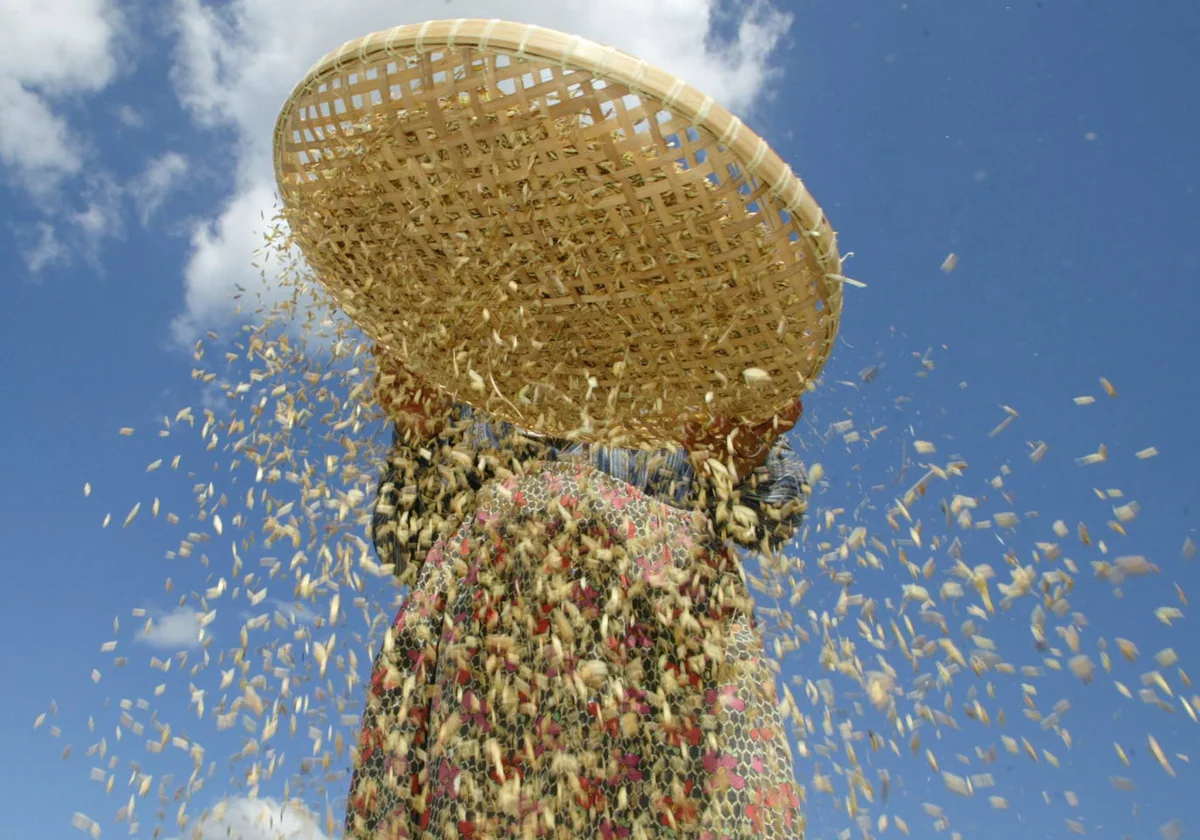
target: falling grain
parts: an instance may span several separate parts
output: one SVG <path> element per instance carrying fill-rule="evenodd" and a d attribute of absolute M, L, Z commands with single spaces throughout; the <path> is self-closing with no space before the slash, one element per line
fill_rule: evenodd
<path fill-rule="evenodd" d="M 1148 743 L 1153 754 L 1165 771 L 1171 776 L 1175 776 L 1175 771 L 1157 741 L 1153 736 L 1148 736 Z"/>
<path fill-rule="evenodd" d="M 101 828 L 99 824 L 85 815 L 77 812 L 73 815 L 72 822 L 72 826 L 81 831 L 88 833 L 94 840 L 98 840 L 101 835 Z"/>
<path fill-rule="evenodd" d="M 1161 837 L 1165 840 L 1182 840 L 1184 835 L 1182 821 L 1175 819 L 1161 826 L 1159 830 Z"/>
<path fill-rule="evenodd" d="M 1007 406 L 1001 406 L 1005 411 L 1008 416 L 989 432 L 988 436 L 994 438 L 1015 421 L 1019 415 L 1015 410 Z"/>
<path fill-rule="evenodd" d="M 1155 662 L 1162 668 L 1169 668 L 1175 665 L 1179 662 L 1179 658 L 1175 651 L 1171 648 L 1166 648 L 1155 654 Z"/>
<path fill-rule="evenodd" d="M 1047 441 L 1014 442 L 993 480 L 965 478 L 966 462 L 921 463 L 919 475 L 906 454 L 890 477 L 867 475 L 867 461 L 838 469 L 838 482 L 827 481 L 821 463 L 810 464 L 804 490 L 812 505 L 797 550 L 743 569 L 763 613 L 775 624 L 768 648 L 781 660 L 796 651 L 811 651 L 824 672 L 781 685 L 782 707 L 805 735 L 799 746 L 801 756 L 824 759 L 811 789 L 834 798 L 862 830 L 896 828 L 907 834 L 905 822 L 879 810 L 903 780 L 883 773 L 869 780 L 867 752 L 905 754 L 923 777 L 926 765 L 941 775 L 948 791 L 968 798 L 1007 781 L 988 772 L 1000 749 L 1054 769 L 1060 760 L 1047 746 L 1071 748 L 1070 720 L 1081 700 L 1053 700 L 1072 677 L 1089 684 L 1097 675 L 1093 655 L 1123 696 L 1161 707 L 1177 698 L 1191 716 L 1196 711 L 1170 672 L 1141 675 L 1115 657 L 1079 610 L 1095 593 L 1082 591 L 1102 580 L 1105 595 L 1133 589 L 1137 578 L 1159 570 L 1133 548 L 1117 558 L 1080 523 L 1078 546 L 1063 519 L 1046 529 L 1033 511 L 1022 513 L 1022 451 L 1037 465 L 1050 449 Z M 156 679 L 153 694 L 182 700 L 189 713 L 219 731 L 244 729 L 242 751 L 234 755 L 233 783 L 256 793 L 260 784 L 285 772 L 275 750 L 288 737 L 306 741 L 294 784 L 316 785 L 320 799 L 333 762 L 349 760 L 358 742 L 364 688 L 358 663 L 370 638 L 399 663 L 414 650 L 388 630 L 394 617 L 379 610 L 363 578 L 396 578 L 402 573 L 388 557 L 371 552 L 372 516 L 388 506 L 371 495 L 381 461 L 402 456 L 366 440 L 388 415 L 388 395 L 375 351 L 342 326 L 329 324 L 333 355 L 344 354 L 352 373 L 334 373 L 270 324 L 252 329 L 246 341 L 218 358 L 231 367 L 248 360 L 250 370 L 230 371 L 220 408 L 180 411 L 161 433 L 191 423 L 215 460 L 212 476 L 193 464 L 184 475 L 198 502 L 185 537 L 175 537 L 168 556 L 173 562 L 193 558 L 202 582 L 179 575 L 165 586 L 181 606 L 200 601 L 201 647 L 150 660 L 150 668 L 178 681 L 172 691 Z M 532 687 L 561 694 L 550 699 L 589 702 L 589 713 L 631 739 L 657 734 L 657 721 L 693 720 L 691 712 L 668 700 L 684 670 L 664 672 L 658 693 L 641 701 L 655 709 L 646 717 L 618 712 L 640 670 L 589 658 L 594 650 L 626 656 L 632 616 L 623 590 L 593 583 L 628 559 L 609 547 L 591 548 L 586 563 L 550 552 L 547 536 L 532 528 L 516 533 L 522 550 L 541 564 L 531 587 L 488 615 L 477 653 L 463 658 L 464 673 L 479 667 L 494 675 L 485 713 L 458 694 L 460 712 L 488 720 L 494 739 L 478 747 L 494 776 L 507 785 L 495 795 L 475 790 L 479 805 L 512 811 L 521 806 L 511 773 L 525 750 L 531 766 L 543 746 L 532 733 L 509 733 L 501 721 L 526 712 Z M 472 512 L 477 488 L 467 478 L 492 454 L 465 450 L 463 433 L 448 429 L 444 454 L 434 436 L 422 440 L 421 459 L 440 463 L 430 478 L 472 491 L 425 510 L 397 488 L 409 518 L 393 522 L 427 551 Z M 94 749 L 95 779 L 110 789 L 124 768 L 110 765 L 112 739 L 147 741 L 151 754 L 178 748 L 201 771 L 219 764 L 190 740 L 192 726 L 170 725 L 143 700 L 120 700 L 115 731 L 98 726 L 110 741 Z M 537 415 L 548 398 L 496 367 L 450 352 L 445 356 L 460 374 L 461 398 Z M 671 645 L 679 645 L 679 661 L 706 670 L 725 642 L 702 634 L 707 618 L 694 602 L 673 593 L 657 620 L 674 622 Z M 471 283 L 473 274 L 514 301 L 528 292 L 529 278 L 472 261 L 470 224 L 444 242 L 456 282 Z M 700 485 L 715 497 L 715 535 L 723 541 L 750 520 L 722 462 L 713 460 L 711 483 Z M 580 796 L 575 779 L 607 778 L 613 771 L 578 744 L 557 745 L 552 753 L 569 785 L 568 797 Z M 887 429 L 867 411 L 848 412 L 822 424 L 836 442 L 870 446 Z M 955 753 L 939 735 L 954 729 L 956 738 L 1011 725 L 1015 711 L 1002 705 L 1003 690 L 1012 687 L 1020 673 L 1022 711 L 1034 725 L 1027 737 L 979 734 Z M 597 418 L 609 393 L 603 379 L 629 380 L 635 371 L 624 360 L 596 359 L 592 370 L 578 372 Z M 470 314 L 496 328 L 488 342 L 498 347 L 537 346 L 537 340 L 508 327 L 505 301 L 491 296 Z M 218 598 L 261 612 L 246 621 L 225 650 L 208 633 Z M 1097 490 L 1101 514 L 1112 504 L 1111 530 L 1124 536 L 1141 509 L 1116 490 Z M 742 362 L 715 377 L 725 384 L 754 386 L 765 394 L 782 376 Z M 569 814 L 535 801 L 528 835 L 570 833 Z M 579 620 L 583 599 L 563 570 L 568 564 L 600 590 L 595 622 Z M 184 818 L 194 781 L 174 792 L 159 788 L 161 801 L 184 800 L 163 811 L 167 837 L 180 833 L 169 822 Z M 433 735 L 439 749 L 458 739 L 468 719 L 440 717 Z M 544 640 L 522 637 L 539 597 L 550 610 Z M 1015 653 L 1007 650 L 1002 620 L 1033 613 Z M 137 798 L 153 798 L 156 782 L 139 765 L 127 782 Z M 902 589 L 876 595 L 865 576 L 882 572 L 902 576 Z M 217 373 L 199 369 L 212 349 L 196 343 L 193 379 L 217 389 Z M 580 209 L 613 200 L 600 180 L 597 195 L 561 193 Z M 949 815 L 933 804 L 925 808 L 936 829 L 957 838 Z M 918 456 L 935 455 L 935 444 L 916 438 L 911 425 L 904 436 Z M 1154 655 L 1158 669 L 1176 669 L 1181 659 L 1170 647 Z M 769 323 L 769 338 L 790 336 L 797 325 L 787 318 Z M 635 789 L 613 793 L 614 814 L 629 809 Z M 1135 643 L 1119 637 L 1114 644 L 1129 663 L 1139 657 Z M 507 592 L 507 582 L 491 569 L 484 592 Z M 1005 417 L 988 435 L 995 438 L 1019 417 L 1004 405 Z M 1155 613 L 1166 624 L 1183 618 L 1179 608 L 1161 607 Z M 1086 466 L 1108 460 L 1104 446 L 1076 462 Z M 888 730 L 867 729 L 868 715 L 886 715 Z M 882 363 L 863 369 L 858 380 L 867 384 L 877 377 Z M 519 477 L 527 464 L 513 457 L 502 468 Z M 917 353 L 923 374 L 934 370 L 930 352 Z M 1007 797 L 994 794 L 987 799 L 993 809 L 1010 808 Z M 711 340 L 733 335 L 734 324 L 716 326 Z M 722 396 L 713 382 L 705 404 L 719 407 Z M 1111 777 L 1115 789 L 1134 791 L 1131 779 Z M 336 830 L 335 812 L 326 807 L 326 834 Z M 1174 771 L 1151 737 L 1151 748 L 1169 773 Z M 1071 809 L 1081 804 L 1074 791 L 1062 793 Z M 420 697 L 427 687 L 417 682 L 404 690 Z M 80 829 L 99 832 L 99 825 L 83 817 Z M 115 639 L 100 645 L 103 654 L 116 654 Z M 1083 833 L 1083 819 L 1066 821 L 1070 830 Z M 941 270 L 954 271 L 958 257 L 950 254 Z M 1136 453 L 1142 461 L 1158 454 L 1152 446 Z M 1189 560 L 1196 548 L 1188 537 L 1182 553 Z M 395 465 L 413 483 L 411 464 Z M 1028 802 L 1013 801 L 1014 814 L 1023 814 Z M 165 473 L 154 480 L 183 480 L 183 475 Z M 1118 758 L 1128 767 L 1130 758 L 1114 743 Z M 333 452 L 318 449 L 317 441 L 334 443 Z M 166 522 L 178 526 L 181 517 L 167 512 Z M 1101 379 L 1106 394 L 1115 398 L 1115 388 Z M 957 776 L 940 768 L 963 764 Z M 306 338 L 326 327 L 305 326 Z M 140 506 L 135 504 L 123 527 L 132 522 Z M 1095 402 L 1093 397 L 1076 397 L 1079 406 Z M 459 651 L 449 650 L 444 660 L 452 664 Z M 506 151 L 503 161 L 527 159 Z M 1020 784 L 1001 792 L 1021 795 Z M 152 462 L 146 472 L 160 469 L 161 459 Z M 214 567 L 231 556 L 230 568 Z M 405 393 L 394 379 L 385 384 Z M 397 340 L 396 353 L 410 350 Z"/>
<path fill-rule="evenodd" d="M 1114 748 L 1120 760 L 1127 768 L 1131 765 L 1127 754 L 1119 744 L 1114 743 Z"/>
<path fill-rule="evenodd" d="M 1016 513 L 1010 512 L 996 513 L 993 518 L 996 525 L 1001 528 L 1014 528 L 1019 522 L 1019 518 Z"/>

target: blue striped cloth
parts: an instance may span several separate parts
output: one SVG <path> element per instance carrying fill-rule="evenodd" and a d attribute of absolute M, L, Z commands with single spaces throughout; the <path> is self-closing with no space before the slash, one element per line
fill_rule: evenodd
<path fill-rule="evenodd" d="M 456 433 L 430 442 L 430 448 L 453 443 L 457 439 L 476 451 L 511 452 L 522 458 L 534 457 L 546 460 L 580 460 L 660 501 L 682 509 L 690 509 L 696 498 L 696 475 L 684 448 L 651 451 L 619 448 L 533 436 L 507 422 L 490 419 L 459 403 L 449 418 Z M 433 467 L 433 452 L 414 452 L 395 428 L 393 432 L 393 457 L 389 457 L 381 474 L 370 531 L 381 561 L 393 564 L 398 576 L 412 573 L 411 558 L 420 559 L 433 540 L 433 532 L 397 531 L 400 516 L 408 523 L 420 521 L 425 512 L 444 511 L 450 497 L 417 486 Z M 803 499 L 807 476 L 804 466 L 784 436 L 776 440 L 765 461 L 736 488 L 739 503 L 761 515 L 756 537 L 745 545 L 755 544 L 764 534 L 778 546 L 800 528 L 804 510 Z M 483 476 L 472 474 L 465 477 L 476 490 L 483 484 Z M 445 492 L 454 493 L 444 473 L 440 484 Z M 710 497 L 707 503 L 713 511 L 716 500 Z M 770 507 L 775 515 L 761 516 Z"/>
<path fill-rule="evenodd" d="M 547 438 L 541 440 L 548 448 L 548 459 L 583 460 L 604 473 L 636 487 L 651 496 L 676 507 L 687 507 L 696 475 L 685 448 L 642 450 L 599 446 L 584 442 L 561 441 Z M 802 498 L 807 472 L 785 436 L 776 440 L 765 461 L 739 487 L 740 503 L 752 508 L 783 505 Z M 467 440 L 481 448 L 497 449 L 522 431 L 506 421 L 490 420 L 466 405 L 458 404 L 451 422 L 470 424 L 466 432 Z"/>

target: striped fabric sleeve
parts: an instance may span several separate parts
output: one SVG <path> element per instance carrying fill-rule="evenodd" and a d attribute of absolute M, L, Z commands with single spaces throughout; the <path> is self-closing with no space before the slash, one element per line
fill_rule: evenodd
<path fill-rule="evenodd" d="M 805 466 L 786 437 L 780 437 L 773 446 L 764 464 L 757 468 L 742 486 L 742 496 L 744 500 L 752 499 L 760 503 L 781 505 L 793 499 L 801 498 L 808 480 Z"/>
<path fill-rule="evenodd" d="M 740 502 L 758 513 L 760 524 L 770 536 L 772 544 L 780 545 L 787 542 L 800 529 L 807 506 L 808 475 L 802 460 L 792 447 L 785 435 L 775 441 L 764 464 L 755 469 L 739 487 Z"/>

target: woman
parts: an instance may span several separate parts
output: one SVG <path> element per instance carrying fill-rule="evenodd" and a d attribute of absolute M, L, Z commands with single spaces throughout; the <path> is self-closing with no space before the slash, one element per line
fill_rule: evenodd
<path fill-rule="evenodd" d="M 802 837 L 804 825 L 791 757 L 735 544 L 775 550 L 790 538 L 805 508 L 805 473 L 783 435 L 801 414 L 800 401 L 773 421 L 750 427 L 721 422 L 684 430 L 687 447 L 660 452 L 608 449 L 536 437 L 436 395 L 394 362 L 382 361 L 376 389 L 395 424 L 393 450 L 380 484 L 373 529 L 377 551 L 410 589 L 375 663 L 348 803 L 347 838 L 475 837 Z M 715 462 L 728 452 L 732 473 Z"/>
<path fill-rule="evenodd" d="M 519 404 L 537 409 L 536 427 L 556 433 L 593 420 L 580 410 L 604 405 L 598 440 L 619 428 L 684 444 L 663 452 L 616 450 L 540 437 L 447 402 L 386 360 L 376 394 L 398 424 L 392 454 L 379 489 L 374 534 L 377 551 L 411 589 L 375 664 L 345 825 L 349 838 L 801 836 L 800 796 L 736 545 L 775 551 L 791 536 L 805 507 L 804 472 L 782 436 L 801 414 L 799 399 L 766 424 L 717 422 L 674 430 L 697 405 L 755 419 L 816 382 L 838 333 L 844 278 L 833 228 L 798 176 L 749 127 L 702 91 L 637 57 L 575 35 L 513 21 L 460 19 L 402 25 L 348 42 L 319 60 L 293 90 L 276 120 L 273 154 L 289 235 L 335 303 L 369 336 L 409 359 L 446 392 L 472 393 L 506 420 L 525 423 Z"/>

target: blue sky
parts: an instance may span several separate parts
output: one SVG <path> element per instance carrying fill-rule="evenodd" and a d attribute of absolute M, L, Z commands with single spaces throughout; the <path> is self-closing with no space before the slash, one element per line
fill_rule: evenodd
<path fill-rule="evenodd" d="M 203 329 L 232 337 L 231 283 L 249 283 L 259 212 L 270 208 L 269 130 L 279 104 L 313 61 L 349 37 L 428 17 L 500 15 L 582 32 L 668 66 L 737 109 L 798 171 L 837 227 L 850 274 L 869 286 L 848 292 L 841 339 L 796 440 L 827 472 L 816 505 L 856 513 L 869 532 L 891 540 L 885 512 L 920 469 L 898 470 L 915 439 L 935 443 L 940 462 L 960 457 L 971 465 L 962 478 L 934 486 L 913 512 L 931 533 L 946 533 L 937 503 L 956 492 L 982 498 L 980 516 L 1017 511 L 1020 524 L 963 535 L 968 563 L 991 563 L 1003 578 L 1007 549 L 1026 559 L 1059 518 L 1072 528 L 1062 547 L 1080 568 L 1070 606 L 1088 617 L 1082 644 L 1095 658 L 1097 639 L 1136 641 L 1142 656 L 1085 686 L 1065 672 L 1031 679 L 1043 714 L 1065 697 L 1072 748 L 1020 715 L 1020 677 L 993 678 L 1009 726 L 986 729 L 961 715 L 973 680 L 957 677 L 952 698 L 963 729 L 922 734 L 951 774 L 993 773 L 996 789 L 956 798 L 920 756 L 872 760 L 898 780 L 881 812 L 904 819 L 915 834 L 934 828 L 921 803 L 937 803 L 963 837 L 1067 837 L 1074 819 L 1092 836 L 1153 837 L 1174 818 L 1195 833 L 1200 730 L 1174 698 L 1171 714 L 1136 699 L 1155 652 L 1170 647 L 1196 671 L 1193 619 L 1174 587 L 1196 597 L 1200 562 L 1181 555 L 1200 518 L 1196 318 L 1200 308 L 1200 163 L 1195 91 L 1200 87 L 1200 12 L 1193 3 L 1073 2 L 777 2 L 774 11 L 689 0 L 668 4 L 412 3 L 249 0 L 220 4 L 188 0 L 137 11 L 99 0 L 18 1 L 0 36 L 0 264 L 6 295 L 0 337 L 4 366 L 2 524 L 7 535 L 5 605 L 0 617 L 8 689 L 0 700 L 0 747 L 12 768 L 0 790 L 0 823 L 6 836 L 74 837 L 72 812 L 89 813 L 113 836 L 112 816 L 128 796 L 129 759 L 155 775 L 190 772 L 186 753 L 146 754 L 142 736 L 114 742 L 122 697 L 153 733 L 138 698 L 205 746 L 216 768 L 191 811 L 242 793 L 229 785 L 226 757 L 240 748 L 239 735 L 188 715 L 187 675 L 156 673 L 148 661 L 174 652 L 137 639 L 134 608 L 167 617 L 183 596 L 229 576 L 228 540 L 197 548 L 213 557 L 208 570 L 193 558 L 163 559 L 195 525 L 193 488 L 216 458 L 186 426 L 159 438 L 160 418 L 220 397 L 192 379 L 191 339 Z M 1090 574 L 1100 551 L 1073 536 L 1081 522 L 1116 555 L 1146 555 L 1161 571 L 1115 588 Z M 1027 630 L 1031 599 L 987 624 L 1009 662 L 1040 664 Z M 1002 754 L 992 766 L 955 761 L 1005 733 L 1054 752 L 1062 766 Z M 855 822 L 810 789 L 811 836 L 833 839 Z M 907 573 L 891 558 L 882 572 L 860 573 L 860 592 L 897 601 Z M 121 760 L 111 798 L 88 774 L 104 762 L 84 752 L 104 734 Z M 212 625 L 213 651 L 233 646 L 247 607 L 225 605 Z M 1125 538 L 1107 528 L 1114 504 L 1139 503 Z M 830 426 L 848 419 L 860 433 L 887 426 L 871 444 L 847 443 Z M 787 660 L 784 676 L 822 677 L 808 654 Z M 818 578 L 804 605 L 830 608 L 838 592 Z M 1172 756 L 1173 779 L 1150 757 L 1149 734 Z M 833 766 L 818 756 L 798 762 L 802 781 Z M 261 786 L 261 796 L 283 799 L 283 772 Z M 1153 612 L 1168 604 L 1186 615 L 1169 628 Z M 182 467 L 145 473 L 148 463 L 178 454 Z M 944 546 L 909 558 L 950 566 Z M 188 638 L 190 613 L 158 628 Z M 319 829 L 293 816 L 294 837 L 320 838 Z M 1076 466 L 1102 443 L 1110 454 L 1106 464 Z M 308 748 L 303 731 L 285 747 L 292 763 Z M 955 635 L 967 612 L 939 605 Z M 314 788 L 303 795 L 323 819 L 327 797 Z M 286 613 L 292 594 L 281 587 L 270 598 Z M 1136 792 L 1115 790 L 1109 777 L 1131 777 Z M 119 527 L 135 501 L 143 509 L 129 529 Z M 327 794 L 335 810 L 345 782 L 333 780 Z M 1020 416 L 993 438 L 1008 405 Z M 147 836 L 155 804 L 137 806 Z M 394 594 L 372 582 L 367 595 L 384 602 Z M 1112 742 L 1129 750 L 1132 768 L 1122 767 Z M 1049 450 L 1038 464 L 1027 455 L 1042 440 Z M 987 795 L 1005 796 L 1009 810 L 992 810 Z M 1099 500 L 1093 489 L 1122 491 L 1121 499 Z M 950 252 L 960 259 L 953 272 L 939 270 Z M 1132 701 L 1116 693 L 1114 678 L 1134 691 Z M 163 499 L 160 518 L 148 515 L 153 496 Z M 878 376 L 864 384 L 858 373 L 877 364 Z M 32 729 L 54 699 L 58 713 Z M 214 664 L 195 683 L 220 678 Z M 1003 489 L 988 483 L 1007 467 Z"/>

